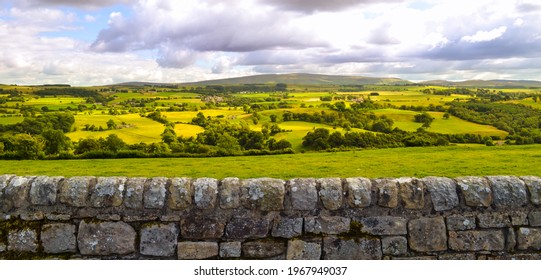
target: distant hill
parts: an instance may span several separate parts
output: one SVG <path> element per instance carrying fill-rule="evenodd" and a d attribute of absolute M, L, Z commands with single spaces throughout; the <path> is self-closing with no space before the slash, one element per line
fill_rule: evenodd
<path fill-rule="evenodd" d="M 421 82 L 418 84 L 428 85 L 447 86 L 470 87 L 488 87 L 503 88 L 507 87 L 512 88 L 517 88 L 524 87 L 522 88 L 537 87 L 541 87 L 541 81 L 527 80 L 469 80 L 456 82 L 441 80 L 434 80 Z"/>

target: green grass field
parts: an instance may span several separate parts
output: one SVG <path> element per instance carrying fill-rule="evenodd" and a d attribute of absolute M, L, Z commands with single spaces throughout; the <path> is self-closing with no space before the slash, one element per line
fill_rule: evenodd
<path fill-rule="evenodd" d="M 490 147 L 475 145 L 466 145 L 462 146 L 383 149 L 333 153 L 311 153 L 287 155 L 213 158 L 130 159 L 105 160 L 69 160 L 47 161 L 0 161 L 1 174 L 65 176 L 67 177 L 87 175 L 100 176 L 140 176 L 151 177 L 158 176 L 175 177 L 179 176 L 224 178 L 229 177 L 249 178 L 266 177 L 287 179 L 298 177 L 366 177 L 371 178 L 412 176 L 416 177 L 433 176 L 441 176 L 454 177 L 458 176 L 513 175 L 519 176 L 526 175 L 541 176 L 541 150 L 537 145 Z"/>

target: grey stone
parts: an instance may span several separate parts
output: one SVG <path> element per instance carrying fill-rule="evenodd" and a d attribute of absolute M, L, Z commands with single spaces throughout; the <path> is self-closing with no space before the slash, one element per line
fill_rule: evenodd
<path fill-rule="evenodd" d="M 418 252 L 445 251 L 447 248 L 447 235 L 446 226 L 443 217 L 437 217 L 435 218 L 423 218 L 410 220 L 408 224 L 408 235 L 409 244 L 411 249 Z"/>
<path fill-rule="evenodd" d="M 192 259 L 206 259 L 218 256 L 219 252 L 219 247 L 217 242 L 179 242 L 178 245 L 178 259 L 183 259 L 187 260 Z"/>
<path fill-rule="evenodd" d="M 168 203 L 168 208 L 175 210 L 182 210 L 187 208 L 191 206 L 193 194 L 193 190 L 191 185 L 192 181 L 190 178 L 172 178 L 169 186 L 168 187 L 169 192 Z"/>
<path fill-rule="evenodd" d="M 381 241 L 382 243 L 382 253 L 385 255 L 389 255 L 396 256 L 405 255 L 407 252 L 407 240 L 405 237 L 401 236 L 386 236 L 388 237 L 383 237 Z"/>
<path fill-rule="evenodd" d="M 241 187 L 240 179 L 236 178 L 226 178 L 221 181 L 219 188 L 220 208 L 225 209 L 237 209 L 240 205 L 240 194 L 241 196 L 240 185 Z"/>
<path fill-rule="evenodd" d="M 126 182 L 126 192 L 124 197 L 124 201 L 123 203 L 126 208 L 135 209 L 143 209 L 143 201 L 144 191 L 147 180 L 147 178 L 139 177 L 135 177 L 133 178 L 129 178 Z"/>
<path fill-rule="evenodd" d="M 144 255 L 156 256 L 163 257 L 169 257 L 174 255 L 177 243 L 177 239 L 179 234 L 179 229 L 175 224 L 172 223 L 168 224 L 153 224 L 143 225 L 141 230 L 140 245 L 140 253 Z"/>
<path fill-rule="evenodd" d="M 520 250 L 541 250 L 541 229 L 537 228 L 532 228 L 520 227 L 517 232 L 517 244 L 518 242 L 517 248 Z"/>
<path fill-rule="evenodd" d="M 450 231 L 449 234 L 449 248 L 455 251 L 500 251 L 504 250 L 505 246 L 505 238 L 502 230 L 494 230 L 490 231 L 458 231 L 460 232 Z"/>
<path fill-rule="evenodd" d="M 382 258 L 381 243 L 379 239 L 373 238 L 342 239 L 334 237 L 325 237 L 323 240 L 324 259 L 329 260 L 378 260 Z"/>
<path fill-rule="evenodd" d="M 241 242 L 221 242 L 220 245 L 219 252 L 219 256 L 222 258 L 237 258 L 241 257 Z"/>
<path fill-rule="evenodd" d="M 72 224 L 60 223 L 55 223 L 53 224 L 47 224 L 43 226 L 41 234 L 41 239 L 45 254 L 46 253 L 50 253 L 55 254 L 59 253 L 76 252 L 77 244 L 75 232 L 76 230 L 76 226 Z"/>
<path fill-rule="evenodd" d="M 375 186 L 378 190 L 378 205 L 389 208 L 396 208 L 398 205 L 398 184 L 396 179 L 377 179 L 373 181 L 375 182 Z"/>
<path fill-rule="evenodd" d="M 145 188 L 144 195 L 144 208 L 151 209 L 162 209 L 165 204 L 166 192 L 166 188 L 168 181 L 168 179 L 164 177 L 153 177 Z"/>
<path fill-rule="evenodd" d="M 451 254 L 443 254 L 439 256 L 438 255 L 438 260 L 476 260 L 476 258 L 475 254 L 471 253 L 453 253 Z"/>
<path fill-rule="evenodd" d="M 541 226 L 541 211 L 537 210 L 533 210 L 528 214 L 528 218 L 530 226 Z"/>
<path fill-rule="evenodd" d="M 262 238 L 266 237 L 269 232 L 270 227 L 270 223 L 268 219 L 237 218 L 233 218 L 226 226 L 226 238 L 236 239 L 257 238 Z"/>
<path fill-rule="evenodd" d="M 23 213 L 20 214 L 20 219 L 26 221 L 34 221 L 43 220 L 44 218 L 44 216 L 43 212 L 42 212 L 38 210 L 38 211 L 27 212 Z"/>
<path fill-rule="evenodd" d="M 123 177 L 98 177 L 95 185 L 91 189 L 90 202 L 91 206 L 99 208 L 102 207 L 117 207 L 122 205 L 123 199 L 123 193 L 125 189 L 125 186 L 127 179 Z"/>
<path fill-rule="evenodd" d="M 318 194 L 316 186 L 316 180 L 311 178 L 303 178 L 299 179 L 292 179 L 288 181 L 288 191 L 290 204 L 289 204 L 292 210 L 313 210 L 317 208 L 318 200 Z"/>
<path fill-rule="evenodd" d="M 268 258 L 278 256 L 282 254 L 286 251 L 286 247 L 283 242 L 275 241 L 251 241 L 242 243 L 242 254 L 244 258 Z"/>
<path fill-rule="evenodd" d="M 7 247 L 4 243 L 0 243 L 0 253 L 5 252 L 7 248 Z"/>
<path fill-rule="evenodd" d="M 329 210 L 337 210 L 341 208 L 343 203 L 343 195 L 344 191 L 342 185 L 342 180 L 339 178 L 324 178 L 316 180 L 319 185 L 319 197 L 324 207 Z"/>
<path fill-rule="evenodd" d="M 279 179 L 263 178 L 258 179 L 247 179 L 241 181 L 241 202 L 244 207 L 251 209 L 258 209 L 262 211 L 275 211 L 282 210 L 283 208 L 285 193 L 285 182 Z"/>
<path fill-rule="evenodd" d="M 224 229 L 225 225 L 214 218 L 189 217 L 182 220 L 180 224 L 181 230 L 181 234 L 183 238 L 194 239 L 218 239 L 222 237 L 224 233 Z"/>
<path fill-rule="evenodd" d="M 290 238 L 302 235 L 303 223 L 303 218 L 280 218 L 274 222 L 272 232 L 272 237 L 277 237 Z"/>
<path fill-rule="evenodd" d="M 95 183 L 95 177 L 72 177 L 62 181 L 60 188 L 60 202 L 66 204 L 70 206 L 79 207 L 83 207 L 88 206 L 88 200 L 89 190 L 90 186 Z"/>
<path fill-rule="evenodd" d="M 305 232 L 310 233 L 318 234 L 322 233 L 327 234 L 339 234 L 347 232 L 350 230 L 351 219 L 343 217 L 337 216 L 319 216 L 315 217 L 304 217 L 304 228 Z"/>
<path fill-rule="evenodd" d="M 423 182 L 428 190 L 433 204 L 434 210 L 439 211 L 443 211 L 450 210 L 458 206 L 459 202 L 455 182 L 451 179 L 443 177 L 427 177 L 422 179 Z"/>
<path fill-rule="evenodd" d="M 372 235 L 403 235 L 407 234 L 407 220 L 401 217 L 379 216 L 373 217 L 366 217 L 354 220 L 358 221 L 361 225 L 361 232 Z"/>
<path fill-rule="evenodd" d="M 516 235 L 514 230 L 512 229 L 514 228 L 508 228 L 505 233 L 506 238 L 506 242 L 505 247 L 506 245 L 506 251 L 510 252 L 514 252 L 517 244 Z"/>
<path fill-rule="evenodd" d="M 71 219 L 71 215 L 67 214 L 54 214 L 48 213 L 44 215 L 47 220 L 56 221 L 67 221 Z"/>
<path fill-rule="evenodd" d="M 4 189 L 8 186 L 9 182 L 15 175 L 0 175 L 0 210 L 3 209 L 4 205 Z"/>
<path fill-rule="evenodd" d="M 288 240 L 286 259 L 289 260 L 319 260 L 321 257 L 321 244 L 317 243 L 300 240 Z"/>
<path fill-rule="evenodd" d="M 400 197 L 406 209 L 424 209 L 424 182 L 415 178 L 400 178 L 396 181 L 398 181 Z"/>
<path fill-rule="evenodd" d="M 475 229 L 476 228 L 476 224 L 475 217 L 472 215 L 451 215 L 447 217 L 446 216 L 447 224 L 447 229 L 450 231 L 459 231 Z"/>
<path fill-rule="evenodd" d="M 28 199 L 30 187 L 33 177 L 26 177 L 16 176 L 12 177 L 7 186 L 4 190 L 4 209 L 8 211 L 15 208 L 22 208 L 28 205 Z"/>
<path fill-rule="evenodd" d="M 485 178 L 479 177 L 468 176 L 466 177 L 460 177 L 455 179 L 463 195 L 464 195 L 465 203 L 467 206 L 478 207 L 488 207 L 492 204 L 493 198 L 493 191 L 490 187 L 489 183 Z"/>
<path fill-rule="evenodd" d="M 501 228 L 506 227 L 511 225 L 511 222 L 509 217 L 508 214 L 504 213 L 496 212 L 491 212 L 487 213 L 481 213 L 477 215 L 478 221 L 478 226 L 481 228 Z"/>
<path fill-rule="evenodd" d="M 525 177 L 520 177 L 523 181 L 528 189 L 528 190 L 530 194 L 530 200 L 532 204 L 536 205 L 540 205 L 541 203 L 541 178 L 532 176 L 523 176 Z"/>
<path fill-rule="evenodd" d="M 30 200 L 32 204 L 37 205 L 46 205 L 48 206 L 56 204 L 58 188 L 60 181 L 63 180 L 63 177 L 59 177 L 37 176 L 31 184 L 30 193 Z"/>
<path fill-rule="evenodd" d="M 217 199 L 218 187 L 218 180 L 211 178 L 198 178 L 193 182 L 194 194 L 194 202 L 195 206 L 199 209 L 211 209 L 215 207 Z"/>
<path fill-rule="evenodd" d="M 132 227 L 124 222 L 110 222 L 88 223 L 82 220 L 79 226 L 77 241 L 80 253 L 83 255 L 122 255 L 135 252 L 135 246 L 136 232 Z"/>
<path fill-rule="evenodd" d="M 498 207 L 503 207 L 516 208 L 524 206 L 528 204 L 528 200 L 526 188 L 525 184 L 518 177 L 510 176 L 486 176 L 487 179 L 492 187 L 494 195 L 494 205 Z"/>
<path fill-rule="evenodd" d="M 13 231 L 9 231 L 8 238 L 8 251 L 25 252 L 37 252 L 38 248 L 38 236 L 36 231 L 32 229 L 27 228 L 25 229 L 17 230 Z"/>
<path fill-rule="evenodd" d="M 98 220 L 113 221 L 119 221 L 121 220 L 121 216 L 117 214 L 99 214 L 95 216 Z"/>
<path fill-rule="evenodd" d="M 510 212 L 509 215 L 511 219 L 511 223 L 513 226 L 517 226 L 528 225 L 528 214 L 525 212 L 519 211 L 515 211 L 517 212 Z"/>
<path fill-rule="evenodd" d="M 365 178 L 346 178 L 345 181 L 344 186 L 347 193 L 347 200 L 350 207 L 355 208 L 362 208 L 367 207 L 371 205 L 371 190 L 372 184 L 370 180 Z"/>

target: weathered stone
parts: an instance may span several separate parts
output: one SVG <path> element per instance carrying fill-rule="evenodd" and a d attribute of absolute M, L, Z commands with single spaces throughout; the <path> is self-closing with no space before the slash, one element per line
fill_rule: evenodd
<path fill-rule="evenodd" d="M 227 224 L 226 229 L 226 237 L 234 239 L 257 238 L 262 238 L 266 237 L 269 231 L 270 225 L 269 220 L 265 219 L 238 218 L 237 218 L 234 218 Z"/>
<path fill-rule="evenodd" d="M 447 222 L 447 229 L 450 231 L 459 231 L 475 229 L 476 227 L 475 217 L 472 215 L 462 216 L 464 215 L 451 215 L 446 218 Z"/>
<path fill-rule="evenodd" d="M 509 214 L 497 212 L 490 212 L 488 213 L 482 213 L 478 214 L 477 219 L 478 217 L 478 226 L 481 228 L 502 228 L 511 225 L 511 222 L 508 215 Z"/>
<path fill-rule="evenodd" d="M 466 253 L 462 254 L 459 253 L 455 254 L 443 254 L 439 256 L 438 257 L 439 260 L 476 260 L 476 258 L 475 254 L 471 253 L 471 254 Z"/>
<path fill-rule="evenodd" d="M 342 180 L 339 178 L 324 178 L 316 180 L 319 185 L 319 197 L 324 207 L 329 210 L 337 210 L 341 208 L 343 203 L 343 195 Z"/>
<path fill-rule="evenodd" d="M 258 179 L 247 179 L 241 181 L 241 202 L 244 207 L 251 209 L 258 209 L 262 211 L 275 211 L 282 210 L 283 208 L 285 193 L 285 182 L 279 179 L 263 178 Z"/>
<path fill-rule="evenodd" d="M 82 220 L 79 226 L 77 241 L 80 253 L 83 255 L 122 255 L 135 252 L 135 246 L 136 232 L 132 227 L 124 222 L 112 222 L 88 223 Z"/>
<path fill-rule="evenodd" d="M 317 208 L 318 196 L 315 179 L 309 178 L 302 178 L 300 179 L 292 179 L 288 181 L 288 191 L 289 205 L 292 210 L 313 210 Z"/>
<path fill-rule="evenodd" d="M 408 224 L 408 236 L 410 248 L 415 251 L 420 252 L 443 251 L 447 249 L 447 235 L 446 228 L 443 217 L 437 217 L 435 218 L 423 218 L 411 220 Z"/>
<path fill-rule="evenodd" d="M 383 237 L 381 243 L 382 241 L 382 251 L 384 255 L 389 255 L 396 256 L 405 255 L 407 252 L 407 240 L 405 237 L 401 236 L 389 236 L 387 237 Z"/>
<path fill-rule="evenodd" d="M 288 240 L 286 259 L 289 260 L 319 260 L 321 257 L 321 244 L 318 243 L 308 242 L 301 240 Z"/>
<path fill-rule="evenodd" d="M 244 242 L 242 245 L 242 253 L 243 257 L 248 258 L 268 258 L 277 256 L 282 254 L 286 251 L 286 247 L 283 242 L 273 241 L 251 241 L 249 242 Z"/>
<path fill-rule="evenodd" d="M 528 190 L 530 194 L 530 200 L 532 204 L 536 205 L 540 205 L 541 203 L 541 178 L 532 176 L 523 176 L 525 177 L 520 177 L 523 181 L 528 189 Z"/>
<path fill-rule="evenodd" d="M 47 220 L 56 221 L 67 221 L 71 219 L 71 215 L 67 214 L 52 214 L 48 213 L 44 215 Z"/>
<path fill-rule="evenodd" d="M 277 237 L 290 238 L 302 235 L 303 222 L 303 218 L 280 218 L 274 222 L 272 232 L 272 237 Z"/>
<path fill-rule="evenodd" d="M 162 209 L 165 204 L 166 192 L 166 188 L 168 179 L 164 177 L 154 177 L 148 182 L 148 186 L 145 186 L 144 197 L 144 208 L 151 209 Z"/>
<path fill-rule="evenodd" d="M 434 210 L 439 211 L 443 211 L 450 210 L 458 206 L 459 202 L 455 182 L 451 179 L 443 177 L 427 177 L 422 179 L 422 180 L 429 192 L 433 204 Z"/>
<path fill-rule="evenodd" d="M 54 224 L 47 224 L 43 226 L 41 234 L 41 239 L 45 254 L 46 253 L 50 253 L 55 254 L 59 253 L 76 252 L 76 248 L 77 244 L 75 233 L 76 229 L 75 225 L 63 223 L 56 223 Z"/>
<path fill-rule="evenodd" d="M 532 210 L 528 215 L 529 225 L 532 226 L 541 226 L 541 211 L 537 210 Z"/>
<path fill-rule="evenodd" d="M 517 212 L 510 212 L 509 215 L 511 219 L 511 223 L 513 226 L 517 226 L 528 225 L 528 214 L 525 212 L 519 211 L 515 211 Z"/>
<path fill-rule="evenodd" d="M 463 195 L 464 195 L 465 203 L 467 206 L 478 207 L 488 207 L 492 204 L 493 198 L 492 190 L 488 182 L 485 178 L 479 177 L 468 176 L 466 177 L 460 177 L 455 179 Z"/>
<path fill-rule="evenodd" d="M 236 178 L 226 178 L 221 181 L 219 188 L 220 208 L 225 209 L 237 209 L 240 205 L 240 194 L 241 196 L 240 185 L 241 187 L 240 179 Z"/>
<path fill-rule="evenodd" d="M 178 259 L 183 259 L 187 260 L 192 259 L 206 259 L 214 257 L 218 255 L 219 251 L 218 242 L 179 242 L 178 245 Z"/>
<path fill-rule="evenodd" d="M 541 229 L 535 228 L 530 228 L 522 227 L 518 229 L 517 234 L 517 240 L 518 246 L 516 247 L 520 250 L 541 250 Z"/>
<path fill-rule="evenodd" d="M 58 191 L 58 186 L 63 177 L 59 177 L 37 176 L 31 184 L 30 193 L 30 200 L 32 204 L 37 205 L 46 205 L 48 206 L 56 204 L 57 193 Z"/>
<path fill-rule="evenodd" d="M 145 186 L 148 178 L 138 177 L 134 178 L 129 178 L 126 182 L 126 191 L 123 203 L 125 207 L 132 209 L 143 209 L 143 197 Z"/>
<path fill-rule="evenodd" d="M 403 235 L 407 234 L 407 219 L 399 217 L 381 216 L 376 216 L 374 217 L 366 217 L 355 220 L 361 224 L 361 232 L 372 235 Z"/>
<path fill-rule="evenodd" d="M 217 199 L 218 187 L 218 180 L 211 178 L 198 178 L 193 182 L 194 194 L 194 203 L 197 208 L 202 209 L 211 209 L 215 207 Z"/>
<path fill-rule="evenodd" d="M 382 258 L 381 243 L 379 239 L 373 238 L 342 239 L 334 237 L 325 237 L 323 241 L 324 259 L 329 260 L 378 260 Z"/>
<path fill-rule="evenodd" d="M 509 252 L 513 252 L 515 251 L 516 243 L 517 245 L 515 230 L 514 232 L 513 228 L 508 228 L 505 233 L 506 238 L 506 242 L 505 246 L 506 246 L 505 250 Z"/>
<path fill-rule="evenodd" d="M 98 220 L 111 221 L 119 221 L 121 220 L 121 216 L 117 214 L 99 214 L 95 216 Z"/>
<path fill-rule="evenodd" d="M 225 225 L 216 219 L 212 218 L 206 218 L 192 217 L 181 220 L 180 226 L 181 228 L 181 234 L 183 238 L 194 239 L 218 239 L 222 237 L 224 233 L 224 229 Z"/>
<path fill-rule="evenodd" d="M 7 248 L 7 247 L 4 243 L 0 243 L 0 253 L 5 252 Z"/>
<path fill-rule="evenodd" d="M 396 181 L 398 181 L 400 197 L 403 202 L 406 209 L 424 209 L 424 185 L 423 181 L 413 178 L 400 178 Z"/>
<path fill-rule="evenodd" d="M 502 230 L 493 230 L 491 231 L 458 231 L 460 232 L 450 231 L 449 234 L 449 246 L 451 250 L 458 251 L 500 251 L 504 250 L 505 246 L 505 238 Z"/>
<path fill-rule="evenodd" d="M 347 193 L 347 198 L 349 206 L 353 208 L 362 208 L 370 206 L 371 202 L 371 188 L 372 184 L 370 180 L 365 178 L 346 178 L 345 181 L 344 186 Z"/>
<path fill-rule="evenodd" d="M 337 216 L 319 216 L 315 217 L 304 217 L 304 228 L 305 232 L 310 233 L 318 234 L 322 233 L 327 234 L 339 234 L 347 232 L 350 230 L 351 219 L 343 217 Z"/>
<path fill-rule="evenodd" d="M 4 188 L 4 209 L 9 211 L 11 209 L 16 208 L 20 208 L 24 207 L 28 205 L 28 199 L 31 181 L 32 181 L 33 177 L 26 177 L 16 176 L 10 179 L 8 186 Z"/>
<path fill-rule="evenodd" d="M 8 251 L 27 252 L 37 252 L 38 246 L 38 236 L 36 230 L 27 228 L 26 229 L 16 230 L 10 230 L 8 236 Z"/>
<path fill-rule="evenodd" d="M 95 185 L 91 189 L 90 202 L 91 206 L 99 208 L 100 207 L 117 207 L 122 205 L 123 199 L 123 193 L 125 188 L 125 184 L 127 179 L 123 177 L 98 177 Z"/>
<path fill-rule="evenodd" d="M 193 192 L 191 184 L 192 180 L 188 178 L 172 178 L 169 186 L 168 187 L 169 194 L 168 201 L 168 208 L 175 210 L 182 210 L 188 208 L 192 203 Z"/>
<path fill-rule="evenodd" d="M 168 224 L 153 224 L 143 225 L 141 230 L 140 245 L 140 253 L 144 255 L 156 256 L 163 257 L 169 257 L 174 255 L 177 243 L 177 239 L 179 234 L 179 229 L 175 224 L 172 223 Z"/>
<path fill-rule="evenodd" d="M 219 252 L 219 256 L 222 258 L 237 258 L 241 257 L 241 242 L 221 242 L 220 245 Z"/>
<path fill-rule="evenodd" d="M 492 187 L 494 195 L 494 205 L 498 207 L 518 208 L 528 204 L 528 200 L 527 193 L 525 183 L 518 178 L 513 176 L 486 176 L 487 179 Z"/>
<path fill-rule="evenodd" d="M 398 184 L 396 179 L 377 179 L 373 181 L 375 182 L 375 186 L 378 190 L 378 205 L 389 208 L 396 208 L 398 205 Z"/>
<path fill-rule="evenodd" d="M 26 221 L 35 221 L 42 220 L 44 219 L 44 215 L 43 212 L 39 211 L 33 211 L 31 212 L 21 213 L 20 215 L 20 219 Z"/>
<path fill-rule="evenodd" d="M 0 175 L 0 210 L 4 208 L 4 189 L 8 186 L 9 182 L 15 175 Z"/>
<path fill-rule="evenodd" d="M 163 222 L 180 222 L 181 218 L 180 216 L 176 215 L 164 215 L 159 217 L 159 220 Z"/>
<path fill-rule="evenodd" d="M 90 186 L 95 183 L 95 177 L 72 177 L 62 181 L 60 188 L 60 202 L 66 204 L 70 206 L 79 207 L 83 207 L 88 206 L 88 198 L 89 190 Z"/>

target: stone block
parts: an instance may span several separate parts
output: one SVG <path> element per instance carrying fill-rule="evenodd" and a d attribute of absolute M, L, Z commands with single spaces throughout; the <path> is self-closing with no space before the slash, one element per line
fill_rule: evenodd
<path fill-rule="evenodd" d="M 63 177 L 59 177 L 37 176 L 31 184 L 30 191 L 30 200 L 32 204 L 37 205 L 44 205 L 48 206 L 55 205 L 56 203 L 58 188 L 60 181 L 64 179 Z"/>
<path fill-rule="evenodd" d="M 161 209 L 165 206 L 166 190 L 168 179 L 164 177 L 155 177 L 149 180 L 147 187 L 145 185 L 144 196 L 144 208 L 149 209 Z"/>
<path fill-rule="evenodd" d="M 27 228 L 26 229 L 16 230 L 10 230 L 8 236 L 8 251 L 25 252 L 31 252 L 35 253 L 38 249 L 38 235 L 36 230 Z"/>
<path fill-rule="evenodd" d="M 517 232 L 517 248 L 520 250 L 541 250 L 541 229 L 537 228 L 532 228 L 520 227 Z"/>
<path fill-rule="evenodd" d="M 529 225 L 532 226 L 541 226 L 541 211 L 537 210 L 532 210 L 528 215 Z"/>
<path fill-rule="evenodd" d="M 374 217 L 367 217 L 354 219 L 361 224 L 361 232 L 372 235 L 403 235 L 407 234 L 407 219 L 399 217 L 381 216 L 376 216 Z"/>
<path fill-rule="evenodd" d="M 29 201 L 28 200 L 30 188 L 31 183 L 34 177 L 26 177 L 16 176 L 11 178 L 8 185 L 4 189 L 4 210 L 8 211 L 15 208 L 22 208 L 29 205 Z"/>
<path fill-rule="evenodd" d="M 334 237 L 324 237 L 323 242 L 324 260 L 380 260 L 382 257 L 381 243 L 379 239 L 374 238 L 341 239 Z"/>
<path fill-rule="evenodd" d="M 243 206 L 249 209 L 258 209 L 262 211 L 278 211 L 283 209 L 285 193 L 285 182 L 279 179 L 263 178 L 257 179 L 247 179 L 241 181 L 241 202 Z"/>
<path fill-rule="evenodd" d="M 211 178 L 199 178 L 194 180 L 193 184 L 194 196 L 194 204 L 196 208 L 201 209 L 212 209 L 216 206 L 218 190 L 218 180 Z"/>
<path fill-rule="evenodd" d="M 96 179 L 93 177 L 72 177 L 62 181 L 60 188 L 60 202 L 74 207 L 84 207 L 88 206 L 88 199 L 90 187 L 95 184 Z"/>
<path fill-rule="evenodd" d="M 46 253 L 50 253 L 54 254 L 61 253 L 76 252 L 77 244 L 75 232 L 76 232 L 76 226 L 71 224 L 63 223 L 55 223 L 53 224 L 47 224 L 43 226 L 41 234 L 41 239 L 45 254 Z"/>
<path fill-rule="evenodd" d="M 34 211 L 22 213 L 20 215 L 20 219 L 26 221 L 37 221 L 42 220 L 44 219 L 44 215 L 43 212 L 39 211 Z"/>
<path fill-rule="evenodd" d="M 405 237 L 401 236 L 387 236 L 382 238 L 381 243 L 382 241 L 382 253 L 385 255 L 397 256 L 404 255 L 407 253 L 407 240 Z"/>
<path fill-rule="evenodd" d="M 396 208 L 398 205 L 398 184 L 396 179 L 377 179 L 373 181 L 375 182 L 375 186 L 378 190 L 378 205 L 389 208 Z"/>
<path fill-rule="evenodd" d="M 128 178 L 126 182 L 126 190 L 123 203 L 126 208 L 135 209 L 143 209 L 143 200 L 145 187 L 147 182 L 147 178 L 139 177 L 135 177 L 133 178 Z"/>
<path fill-rule="evenodd" d="M 319 216 L 315 217 L 304 217 L 304 228 L 305 232 L 310 233 L 318 234 L 322 233 L 327 234 L 339 234 L 347 232 L 350 230 L 351 219 L 343 217 L 337 216 Z"/>
<path fill-rule="evenodd" d="M 237 258 L 241 257 L 241 242 L 221 242 L 220 245 L 219 252 L 219 256 L 222 258 Z"/>
<path fill-rule="evenodd" d="M 458 206 L 459 202 L 455 182 L 451 179 L 443 177 L 427 177 L 422 179 L 423 182 L 428 190 L 433 204 L 434 210 L 439 211 L 443 211 L 450 210 Z"/>
<path fill-rule="evenodd" d="M 492 204 L 493 198 L 493 191 L 490 187 L 489 183 L 485 178 L 479 177 L 468 176 L 466 177 L 460 177 L 455 179 L 463 195 L 464 195 L 465 203 L 467 206 L 478 207 L 488 207 Z"/>
<path fill-rule="evenodd" d="M 143 225 L 140 234 L 140 253 L 144 255 L 156 256 L 161 257 L 167 257 L 174 256 L 177 243 L 177 239 L 179 234 L 179 230 L 177 226 L 172 223 L 167 224 L 151 224 Z"/>
<path fill-rule="evenodd" d="M 225 209 L 237 209 L 240 205 L 240 197 L 241 193 L 240 189 L 241 183 L 240 179 L 236 178 L 226 178 L 221 181 L 219 186 L 219 190 L 220 208 Z"/>
<path fill-rule="evenodd" d="M 528 213 L 520 211 L 515 211 L 517 212 L 510 212 L 509 215 L 511 220 L 511 224 L 514 226 L 517 226 L 528 225 Z"/>
<path fill-rule="evenodd" d="M 178 245 L 178 259 L 190 260 L 190 259 L 194 260 L 199 259 L 206 259 L 218 256 L 219 252 L 219 247 L 217 242 L 179 242 Z"/>
<path fill-rule="evenodd" d="M 7 248 L 7 247 L 4 243 L 0 243 L 0 253 L 5 252 Z"/>
<path fill-rule="evenodd" d="M 489 212 L 487 213 L 481 213 L 477 215 L 478 222 L 478 226 L 481 228 L 501 228 L 506 227 L 511 225 L 511 222 L 508 214 L 507 213 L 495 212 Z"/>
<path fill-rule="evenodd" d="M 267 219 L 238 218 L 233 218 L 226 226 L 226 232 L 225 237 L 232 239 L 261 238 L 267 237 L 270 227 L 270 221 Z"/>
<path fill-rule="evenodd" d="M 465 215 L 465 216 L 456 214 L 458 215 L 451 215 L 446 218 L 447 224 L 447 229 L 450 231 L 456 231 L 471 230 L 476 228 L 476 224 L 475 217 L 472 215 Z"/>
<path fill-rule="evenodd" d="M 400 197 L 406 209 L 424 209 L 424 182 L 415 178 L 400 178 L 396 181 L 398 181 L 399 191 Z"/>
<path fill-rule="evenodd" d="M 135 252 L 135 246 L 136 232 L 132 227 L 124 222 L 101 222 L 97 223 L 93 222 L 87 223 L 85 220 L 80 222 L 77 239 L 79 250 L 82 255 L 120 255 L 129 254 Z"/>
<path fill-rule="evenodd" d="M 286 247 L 284 243 L 279 241 L 250 241 L 242 243 L 242 254 L 244 258 L 269 258 L 281 255 L 286 252 Z"/>
<path fill-rule="evenodd" d="M 506 251 L 510 252 L 514 252 L 517 244 L 516 236 L 515 232 L 513 228 L 509 228 L 505 230 L 506 242 L 505 247 L 506 245 Z"/>
<path fill-rule="evenodd" d="M 337 210 L 341 208 L 343 204 L 343 195 L 344 191 L 342 185 L 342 180 L 339 178 L 324 178 L 316 180 L 319 185 L 319 197 L 324 207 L 329 210 Z"/>
<path fill-rule="evenodd" d="M 438 217 L 434 218 L 423 218 L 411 220 L 408 224 L 408 237 L 410 248 L 413 250 L 419 252 L 446 251 L 447 247 L 447 232 L 443 217 Z"/>
<path fill-rule="evenodd" d="M 476 230 L 472 231 L 458 231 L 460 232 L 450 231 L 449 234 L 449 249 L 456 251 L 501 251 L 505 249 L 505 237 L 502 230 L 477 231 Z"/>
<path fill-rule="evenodd" d="M 439 256 L 438 255 L 438 260 L 476 260 L 476 258 L 475 254 L 471 253 L 453 253 L 451 254 L 443 254 Z"/>
<path fill-rule="evenodd" d="M 181 230 L 181 234 L 183 238 L 192 239 L 218 239 L 223 236 L 224 232 L 225 225 L 218 220 L 213 218 L 190 217 L 181 220 L 180 225 Z"/>
<path fill-rule="evenodd" d="M 193 194 L 193 190 L 191 185 L 192 181 L 190 178 L 172 178 L 169 186 L 168 187 L 169 194 L 168 201 L 168 208 L 175 210 L 182 210 L 187 208 L 191 206 Z"/>
<path fill-rule="evenodd" d="M 321 244 L 317 243 L 300 240 L 289 240 L 287 247 L 286 260 L 319 260 L 321 257 Z"/>
<path fill-rule="evenodd" d="M 9 182 L 15 175 L 0 175 L 0 210 L 2 210 L 4 206 L 4 189 L 8 186 Z"/>
<path fill-rule="evenodd" d="M 541 203 L 541 178 L 532 176 L 525 176 L 519 178 L 522 179 L 526 186 L 530 194 L 530 200 L 532 204 L 536 205 L 540 205 Z"/>
<path fill-rule="evenodd" d="M 486 177 L 492 188 L 494 195 L 494 205 L 498 207 L 511 208 L 516 208 L 524 206 L 528 204 L 528 199 L 526 187 L 524 182 L 517 177 L 511 176 L 488 176 Z"/>
<path fill-rule="evenodd" d="M 303 218 L 279 218 L 273 222 L 272 236 L 275 237 L 290 238 L 302 235 L 303 223 Z"/>
<path fill-rule="evenodd" d="M 372 184 L 370 180 L 365 178 L 346 178 L 344 184 L 345 189 L 347 193 L 347 200 L 350 207 L 355 208 L 362 208 L 367 207 L 371 205 L 371 190 Z"/>
<path fill-rule="evenodd" d="M 91 206 L 98 208 L 103 207 L 117 207 L 122 205 L 123 199 L 123 195 L 125 188 L 125 184 L 127 179 L 123 177 L 98 177 L 95 185 L 91 187 L 90 196 L 90 202 Z"/>
<path fill-rule="evenodd" d="M 318 194 L 316 186 L 316 180 L 311 178 L 303 178 L 299 179 L 293 179 L 289 180 L 287 185 L 288 191 L 289 207 L 293 210 L 313 210 L 317 208 L 318 200 Z"/>

